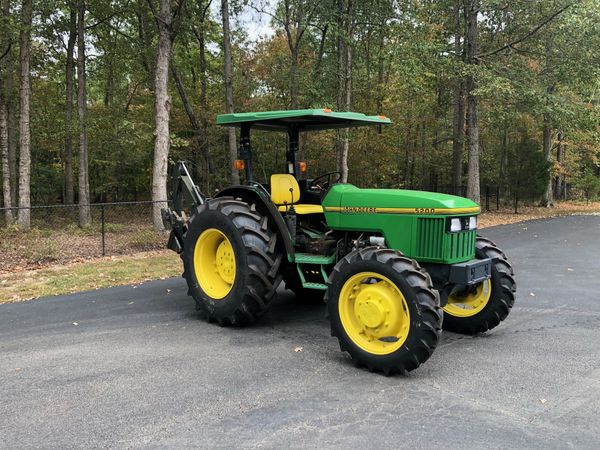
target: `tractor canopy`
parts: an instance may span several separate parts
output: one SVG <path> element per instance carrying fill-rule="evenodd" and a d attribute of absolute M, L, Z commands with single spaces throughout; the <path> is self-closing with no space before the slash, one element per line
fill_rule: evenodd
<path fill-rule="evenodd" d="M 338 112 L 327 109 L 305 109 L 301 110 L 292 110 L 237 113 L 218 115 L 216 123 L 225 126 L 235 126 L 242 127 L 246 125 L 253 129 L 288 132 L 292 129 L 303 132 L 342 128 L 379 125 L 387 125 L 392 123 L 390 119 L 382 115 L 368 116 L 362 113 L 350 112 Z"/>

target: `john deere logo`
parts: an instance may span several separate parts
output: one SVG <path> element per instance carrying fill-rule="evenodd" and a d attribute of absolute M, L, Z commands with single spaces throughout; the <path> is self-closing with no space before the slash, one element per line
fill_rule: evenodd
<path fill-rule="evenodd" d="M 347 206 L 342 208 L 342 212 L 347 213 L 375 213 L 377 212 L 376 208 L 372 207 L 347 207 Z"/>

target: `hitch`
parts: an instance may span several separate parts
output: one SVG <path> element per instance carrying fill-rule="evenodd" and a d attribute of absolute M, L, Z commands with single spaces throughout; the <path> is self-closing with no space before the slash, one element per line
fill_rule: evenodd
<path fill-rule="evenodd" d="M 206 199 L 194 183 L 184 161 L 178 161 L 173 168 L 171 179 L 171 187 L 172 185 L 171 198 L 173 209 L 165 208 L 161 209 L 161 214 L 164 227 L 171 230 L 167 246 L 170 249 L 178 253 L 183 252 L 183 235 L 187 226 L 184 214 L 185 209 L 191 210 L 205 203 Z"/>

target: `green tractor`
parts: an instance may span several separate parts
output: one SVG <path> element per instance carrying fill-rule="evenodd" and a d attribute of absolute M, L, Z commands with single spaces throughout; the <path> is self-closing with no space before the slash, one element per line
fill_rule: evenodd
<path fill-rule="evenodd" d="M 363 189 L 350 184 L 342 184 L 340 172 L 329 172 L 310 179 L 303 176 L 307 165 L 296 160 L 300 132 L 391 124 L 387 117 L 318 109 L 219 115 L 217 125 L 240 127 L 238 169 L 245 171 L 245 184 L 224 188 L 212 198 L 205 198 L 194 184 L 184 163 L 180 161 L 174 168 L 172 184 L 173 208 L 163 210 L 163 221 L 171 231 L 168 247 L 181 255 L 188 292 L 209 321 L 224 325 L 249 324 L 266 311 L 282 281 L 301 298 L 317 298 L 326 301 L 332 336 L 337 337 L 342 351 L 347 351 L 357 365 L 388 374 L 411 371 L 427 360 L 437 346 L 442 329 L 472 335 L 492 329 L 505 319 L 514 303 L 516 287 L 512 268 L 504 253 L 490 240 L 477 236 L 477 217 L 481 208 L 469 199 L 444 194 L 396 189 Z M 253 178 L 250 130 L 266 130 L 287 133 L 289 138 L 286 154 L 285 173 L 271 174 L 269 182 L 258 182 Z"/>

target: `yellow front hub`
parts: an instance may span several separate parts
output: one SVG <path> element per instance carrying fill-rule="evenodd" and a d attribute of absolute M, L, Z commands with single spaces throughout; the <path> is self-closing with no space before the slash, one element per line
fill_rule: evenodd
<path fill-rule="evenodd" d="M 449 295 L 447 305 L 443 308 L 445 313 L 455 317 L 471 317 L 482 311 L 488 303 L 491 296 L 491 280 L 489 279 L 481 283 L 473 290 L 463 295 L 459 294 Z"/>
<path fill-rule="evenodd" d="M 346 281 L 341 290 L 338 303 L 338 308 L 342 325 L 349 337 L 357 346 L 370 353 L 380 355 L 386 355 L 392 353 L 400 348 L 408 336 L 410 328 L 410 315 L 407 302 L 399 288 L 388 278 L 380 274 L 372 272 L 362 272 L 352 276 Z"/>
<path fill-rule="evenodd" d="M 219 230 L 211 228 L 202 232 L 198 238 L 194 251 L 194 269 L 196 277 L 201 288 L 207 295 L 214 299 L 221 299 L 228 295 L 232 288 L 236 277 L 236 263 L 234 250 L 228 238 Z"/>

